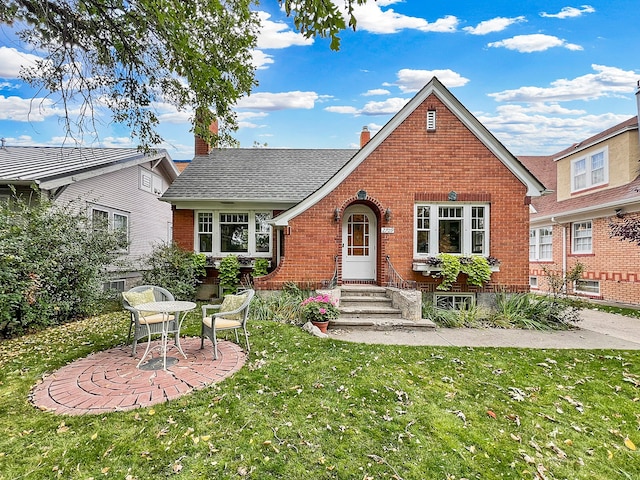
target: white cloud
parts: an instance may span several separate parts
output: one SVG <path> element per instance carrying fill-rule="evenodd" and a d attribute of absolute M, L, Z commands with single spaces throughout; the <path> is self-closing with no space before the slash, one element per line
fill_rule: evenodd
<path fill-rule="evenodd" d="M 385 84 L 385 86 L 396 86 L 404 93 L 410 93 L 419 91 L 425 85 L 435 76 L 445 85 L 449 88 L 464 86 L 470 80 L 449 69 L 443 70 L 425 70 L 401 69 L 397 74 L 397 82 Z"/>
<path fill-rule="evenodd" d="M 545 12 L 541 12 L 540 16 L 544 17 L 564 19 L 565 18 L 576 17 L 580 16 L 585 13 L 594 13 L 595 9 L 589 5 L 583 5 L 581 9 L 573 7 L 566 7 L 562 8 L 560 12 L 556 14 L 550 14 Z"/>
<path fill-rule="evenodd" d="M 358 115 L 360 111 L 356 108 L 351 106 L 329 106 L 331 107 L 327 107 L 323 110 L 333 113 L 346 114 Z"/>
<path fill-rule="evenodd" d="M 252 58 L 252 63 L 257 70 L 263 70 L 268 68 L 268 65 L 274 64 L 273 56 L 265 53 L 261 50 L 254 50 L 251 52 Z"/>
<path fill-rule="evenodd" d="M 476 118 L 485 126 L 515 155 L 547 155 L 556 153 L 579 141 L 583 140 L 623 121 L 628 119 L 630 115 L 620 115 L 609 113 L 598 115 L 583 115 L 575 117 L 564 117 L 557 115 L 545 115 L 533 113 L 527 109 L 516 105 L 499 106 L 495 115 L 476 114 Z M 543 138 L 544 142 L 539 141 Z"/>
<path fill-rule="evenodd" d="M 237 104 L 237 108 L 244 109 L 263 110 L 270 111 L 290 109 L 310 109 L 314 108 L 315 102 L 318 98 L 318 94 L 314 92 L 293 91 L 278 93 L 262 92 L 254 93 L 241 99 Z"/>
<path fill-rule="evenodd" d="M 365 4 L 354 8 L 354 14 L 357 20 L 356 30 L 379 34 L 392 34 L 406 29 L 417 30 L 424 32 L 435 32 L 448 33 L 455 32 L 459 21 L 457 17 L 448 15 L 431 23 L 422 18 L 407 16 L 396 12 L 392 9 L 384 10 L 380 7 L 384 7 L 401 2 L 389 1 L 380 1 L 374 2 L 370 1 Z M 344 7 L 344 2 L 341 0 L 332 0 L 338 5 Z"/>
<path fill-rule="evenodd" d="M 314 43 L 313 38 L 306 38 L 301 34 L 294 31 L 284 22 L 275 22 L 268 19 L 272 16 L 268 13 L 263 11 L 259 11 L 258 15 L 260 19 L 261 25 L 257 40 L 257 49 L 281 49 L 296 45 L 300 46 L 311 45 Z"/>
<path fill-rule="evenodd" d="M 109 136 L 101 139 L 99 143 L 101 147 L 110 148 L 133 148 L 138 147 L 131 137 L 115 137 Z"/>
<path fill-rule="evenodd" d="M 382 115 L 392 115 L 398 112 L 410 100 L 403 98 L 391 98 L 381 102 L 368 102 L 364 107 L 360 109 L 350 106 L 334 106 L 325 108 L 325 111 L 342 114 L 347 114 L 356 116 L 363 115 L 373 116 Z"/>
<path fill-rule="evenodd" d="M 55 108 L 52 100 L 44 98 L 25 99 L 20 97 L 14 96 L 5 97 L 0 94 L 0 120 L 10 120 L 24 122 L 41 122 L 50 117 L 54 117 L 64 113 Z"/>
<path fill-rule="evenodd" d="M 503 47 L 511 50 L 515 50 L 519 52 L 526 53 L 545 51 L 550 48 L 561 47 L 571 50 L 584 50 L 581 46 L 574 44 L 568 43 L 564 40 L 554 36 L 543 34 L 533 34 L 529 35 L 519 35 L 503 40 L 490 43 L 486 46 L 496 48 Z"/>
<path fill-rule="evenodd" d="M 0 82 L 0 90 L 14 90 L 20 88 L 20 87 L 18 84 L 9 82 Z"/>
<path fill-rule="evenodd" d="M 9 79 L 15 79 L 19 78 L 20 67 L 30 67 L 35 65 L 36 60 L 41 59 L 38 56 L 21 52 L 14 48 L 0 46 L 0 78 Z"/>
<path fill-rule="evenodd" d="M 390 91 L 386 89 L 371 89 L 361 95 L 366 96 L 372 96 L 389 95 Z"/>
<path fill-rule="evenodd" d="M 552 82 L 551 86 L 546 88 L 542 87 L 527 86 L 517 89 L 488 94 L 498 102 L 556 102 L 578 100 L 590 100 L 620 94 L 634 93 L 639 73 L 634 71 L 626 71 L 618 68 L 593 64 L 592 67 L 596 73 L 591 73 L 571 79 L 560 79 Z"/>
<path fill-rule="evenodd" d="M 503 17 L 498 17 L 488 20 L 480 22 L 476 27 L 464 27 L 463 30 L 474 35 L 485 35 L 490 33 L 502 31 L 514 23 L 526 22 L 526 18 L 523 16 L 509 18 Z"/>

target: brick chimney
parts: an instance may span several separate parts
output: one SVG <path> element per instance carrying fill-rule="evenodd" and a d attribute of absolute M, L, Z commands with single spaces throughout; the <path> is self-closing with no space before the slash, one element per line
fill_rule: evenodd
<path fill-rule="evenodd" d="M 363 126 L 363 128 L 360 135 L 360 148 L 364 147 L 369 141 L 370 139 L 370 131 L 369 131 L 367 126 Z"/>
<path fill-rule="evenodd" d="M 204 141 L 203 139 L 196 135 L 195 136 L 195 156 L 208 155 L 209 151 L 211 150 L 211 146 Z M 218 134 L 218 124 L 217 120 L 214 120 L 209 127 L 209 131 L 213 134 Z"/>

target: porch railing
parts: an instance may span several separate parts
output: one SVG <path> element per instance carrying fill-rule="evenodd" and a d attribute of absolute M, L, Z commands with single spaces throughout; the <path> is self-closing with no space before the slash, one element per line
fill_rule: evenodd
<path fill-rule="evenodd" d="M 400 274 L 396 271 L 390 259 L 390 256 L 387 255 L 386 259 L 387 263 L 387 286 L 402 289 L 417 289 L 417 282 L 415 281 L 404 280 Z"/>
<path fill-rule="evenodd" d="M 322 282 L 323 288 L 332 289 L 336 287 L 337 286 L 338 276 L 338 260 L 339 256 L 335 254 L 334 259 L 334 272 L 332 278 L 329 280 L 323 280 Z"/>

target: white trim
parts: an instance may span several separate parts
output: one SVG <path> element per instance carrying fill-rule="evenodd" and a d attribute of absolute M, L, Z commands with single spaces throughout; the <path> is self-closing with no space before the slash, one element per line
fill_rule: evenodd
<path fill-rule="evenodd" d="M 525 168 L 523 164 L 500 143 L 444 86 L 437 78 L 433 77 L 394 117 L 331 178 L 320 188 L 293 207 L 274 219 L 274 226 L 287 226 L 290 219 L 299 215 L 320 201 L 334 190 L 376 149 L 432 94 L 436 96 L 519 180 L 527 187 L 527 196 L 539 196 L 546 191 L 543 185 Z"/>
<path fill-rule="evenodd" d="M 275 229 L 270 226 L 269 239 L 269 248 L 268 252 L 256 252 L 256 238 L 255 217 L 257 213 L 264 213 L 272 215 L 272 211 L 268 209 L 253 209 L 224 208 L 220 209 L 208 209 L 194 210 L 194 252 L 217 257 L 224 257 L 230 255 L 235 255 L 245 257 L 256 257 L 271 258 L 273 254 L 273 241 L 275 233 Z M 220 214 L 246 214 L 248 217 L 248 227 L 247 252 L 222 252 L 220 235 L 221 231 Z M 204 233 L 212 235 L 212 251 L 200 251 L 199 230 L 199 214 L 212 214 L 212 231 Z"/>
<path fill-rule="evenodd" d="M 638 125 L 631 125 L 620 129 L 604 137 L 598 139 L 587 144 L 578 144 L 574 147 L 575 150 L 566 153 L 560 156 L 553 158 L 554 161 L 558 161 L 582 151 L 586 150 L 591 147 L 603 142 L 607 141 L 612 138 L 621 134 L 634 130 L 638 130 Z"/>
<path fill-rule="evenodd" d="M 572 222 L 571 227 L 571 253 L 574 255 L 579 255 L 584 254 L 588 255 L 593 253 L 593 224 L 592 220 L 585 220 L 583 221 Z M 578 237 L 576 234 L 576 226 L 580 224 L 590 223 L 590 237 Z M 576 238 L 590 238 L 590 247 L 587 252 L 587 250 L 576 250 Z"/>
<path fill-rule="evenodd" d="M 468 256 L 473 255 L 490 256 L 490 203 L 436 202 L 418 202 L 414 204 L 413 223 L 413 254 L 415 259 L 436 256 L 440 253 L 439 248 L 439 208 L 462 208 L 462 216 L 460 219 L 462 228 L 461 237 L 461 251 L 453 255 Z M 484 209 L 484 227 L 482 230 L 484 233 L 483 252 L 472 252 L 472 212 L 474 207 L 479 207 Z M 421 207 L 428 207 L 430 211 L 429 245 L 428 252 L 418 252 L 418 231 L 417 227 L 418 219 L 418 209 Z"/>
<path fill-rule="evenodd" d="M 596 187 L 608 184 L 609 178 L 609 163 L 608 146 L 604 146 L 603 148 L 592 151 L 586 154 L 571 160 L 570 167 L 570 191 L 572 194 L 581 192 Z M 603 154 L 603 180 L 593 184 L 591 181 L 593 157 L 600 154 Z M 576 171 L 575 173 L 576 164 L 581 161 L 584 161 L 585 165 L 584 176 L 585 174 L 585 186 L 576 189 L 575 183 Z"/>
<path fill-rule="evenodd" d="M 599 280 L 586 279 L 582 278 L 574 282 L 573 289 L 574 293 L 590 296 L 601 296 L 601 284 Z M 577 286 L 579 282 L 590 282 L 597 285 L 597 292 L 593 292 L 585 290 L 580 290 Z"/>
<path fill-rule="evenodd" d="M 42 179 L 34 181 L 39 184 L 41 190 L 52 190 L 72 183 L 128 168 L 159 159 L 168 167 L 170 180 L 172 181 L 176 179 L 179 173 L 174 163 L 167 152 L 163 150 L 154 155 L 145 155 L 141 154 L 117 161 L 117 162 L 80 173 L 74 172 L 70 173 L 58 178 L 50 180 Z"/>

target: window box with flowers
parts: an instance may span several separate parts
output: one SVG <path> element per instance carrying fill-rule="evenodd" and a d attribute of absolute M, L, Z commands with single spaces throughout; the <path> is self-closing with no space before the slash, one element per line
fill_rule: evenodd
<path fill-rule="evenodd" d="M 445 253 L 434 257 L 429 257 L 419 260 L 414 260 L 413 265 L 413 271 L 420 272 L 425 276 L 432 276 L 442 278 L 442 283 L 436 288 L 440 290 L 448 290 L 461 272 L 468 275 L 467 283 L 470 285 L 480 286 L 489 281 L 492 272 L 499 272 L 500 261 L 494 257 L 485 257 L 477 255 L 466 256 L 454 255 Z"/>
<path fill-rule="evenodd" d="M 321 332 L 326 333 L 327 328 L 330 320 L 336 319 L 339 315 L 339 311 L 337 305 L 337 301 L 333 299 L 327 294 L 320 294 L 315 296 L 311 296 L 301 302 L 301 315 L 304 321 L 311 323 L 319 328 Z"/>

